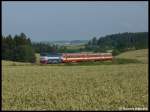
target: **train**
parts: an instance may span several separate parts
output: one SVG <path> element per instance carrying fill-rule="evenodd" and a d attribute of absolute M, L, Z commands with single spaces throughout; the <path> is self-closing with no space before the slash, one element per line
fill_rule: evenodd
<path fill-rule="evenodd" d="M 113 58 L 112 53 L 41 53 L 40 56 L 40 63 L 44 64 L 48 64 L 61 63 L 69 63 L 78 62 L 93 61 L 101 61 L 112 60 Z"/>

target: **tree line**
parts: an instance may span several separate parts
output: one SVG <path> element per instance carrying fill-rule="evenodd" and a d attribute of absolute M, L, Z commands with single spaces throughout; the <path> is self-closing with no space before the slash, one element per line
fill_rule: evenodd
<path fill-rule="evenodd" d="M 36 53 L 50 52 L 53 53 L 74 53 L 83 51 L 85 49 L 70 49 L 66 47 L 68 46 L 61 45 L 53 44 L 49 42 L 32 42 L 32 46 Z"/>
<path fill-rule="evenodd" d="M 35 62 L 36 58 L 35 56 L 35 52 L 33 48 L 32 49 L 32 44 L 30 38 L 26 38 L 28 37 L 23 33 L 19 34 L 21 35 L 15 35 L 13 38 L 11 35 L 5 36 L 7 37 L 2 36 L 2 59 L 4 60 L 8 60 L 22 62 Z"/>
<path fill-rule="evenodd" d="M 30 62 L 34 63 L 36 60 L 35 52 L 36 53 L 42 53 L 46 52 L 53 53 L 57 53 L 74 52 L 78 52 L 78 50 L 74 51 L 76 50 L 70 50 L 66 48 L 68 47 L 64 46 L 60 46 L 52 44 L 48 42 L 31 42 L 30 38 L 29 38 L 23 33 L 18 34 L 20 35 L 15 35 L 14 37 L 10 35 L 6 36 L 2 36 L 2 60 L 7 60 L 21 62 Z"/>
<path fill-rule="evenodd" d="M 107 35 L 103 37 L 98 38 L 94 37 L 86 44 L 85 43 L 85 48 L 73 49 L 69 49 L 65 46 L 60 46 L 52 44 L 48 42 L 31 42 L 30 38 L 26 38 L 28 37 L 23 33 L 19 34 L 21 35 L 16 35 L 13 37 L 10 35 L 6 36 L 2 36 L 2 59 L 5 60 L 9 60 L 23 62 L 32 62 L 32 63 L 36 61 L 35 53 L 41 53 L 45 52 L 54 53 L 66 53 L 85 52 L 89 51 L 92 52 L 108 52 L 108 50 L 111 50 L 114 56 L 122 52 L 129 50 L 134 50 L 148 48 L 148 32 L 144 32 L 132 33 L 125 32 L 127 33 L 121 33 L 109 35 Z"/>
<path fill-rule="evenodd" d="M 85 50 L 96 52 L 107 52 L 108 50 L 112 50 L 113 54 L 115 55 L 128 50 L 134 50 L 148 48 L 148 32 L 139 32 L 135 33 L 125 32 L 126 33 L 121 33 L 109 35 L 107 35 L 103 37 L 98 38 L 94 37 L 90 40 L 89 41 L 85 46 Z"/>

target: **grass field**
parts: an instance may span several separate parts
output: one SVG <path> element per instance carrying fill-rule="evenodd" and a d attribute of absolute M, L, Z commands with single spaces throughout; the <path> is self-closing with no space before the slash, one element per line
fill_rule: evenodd
<path fill-rule="evenodd" d="M 145 63 L 148 63 L 148 50 L 146 49 L 142 49 L 144 50 L 139 50 L 131 51 L 124 53 L 123 53 L 116 57 L 118 58 L 131 59 L 136 59 Z"/>
<path fill-rule="evenodd" d="M 14 62 L 2 61 L 2 110 L 118 110 L 122 108 L 148 108 L 148 50 L 139 50 L 135 51 L 124 53 L 115 58 L 128 58 L 126 59 L 135 58 L 143 63 L 133 63 L 102 65 L 104 64 L 98 65 L 88 66 L 84 65 L 80 66 L 53 66 L 49 65 L 45 66 L 39 66 L 38 64 L 20 63 Z"/>

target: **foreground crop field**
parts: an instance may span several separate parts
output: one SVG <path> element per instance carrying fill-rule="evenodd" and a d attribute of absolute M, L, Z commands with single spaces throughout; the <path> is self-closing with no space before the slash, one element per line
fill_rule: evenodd
<path fill-rule="evenodd" d="M 25 64 L 21 66 L 16 63 L 14 67 L 10 62 L 3 61 L 2 64 L 2 110 L 118 110 L 122 108 L 148 108 L 148 63 L 134 63 L 117 65 L 105 65 L 83 66 L 42 66 L 29 64 Z M 131 53 L 125 53 L 117 57 L 124 57 Z M 148 58 L 146 53 L 145 53 L 144 58 L 144 62 Z M 140 50 L 142 56 L 143 52 L 148 52 L 147 50 Z"/>

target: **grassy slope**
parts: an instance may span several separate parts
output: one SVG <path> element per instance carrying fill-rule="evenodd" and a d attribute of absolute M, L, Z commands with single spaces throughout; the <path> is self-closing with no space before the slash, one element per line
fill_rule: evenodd
<path fill-rule="evenodd" d="M 145 63 L 148 63 L 148 49 L 141 49 L 143 50 L 138 50 L 126 52 L 119 55 L 116 57 L 119 58 L 132 59 L 136 59 Z"/>
<path fill-rule="evenodd" d="M 112 65 L 107 65 L 85 66 L 37 66 L 39 65 L 33 66 L 2 66 L 2 109 L 5 110 L 66 110 L 118 110 L 119 108 L 126 107 L 130 108 L 137 107 L 148 107 L 148 64 L 134 64 Z M 144 56 L 144 60 L 147 59 L 147 50 L 143 50 L 139 51 L 135 51 L 139 55 L 137 56 L 136 53 L 129 52 L 120 55 L 119 58 L 126 58 L 134 55 L 136 57 L 143 55 Z M 5 62 L 1 63 L 4 64 Z"/>

